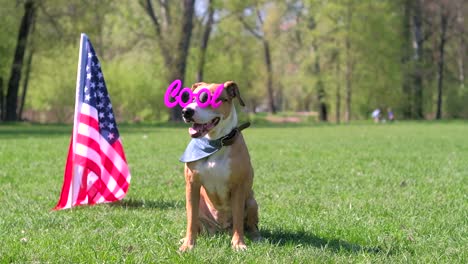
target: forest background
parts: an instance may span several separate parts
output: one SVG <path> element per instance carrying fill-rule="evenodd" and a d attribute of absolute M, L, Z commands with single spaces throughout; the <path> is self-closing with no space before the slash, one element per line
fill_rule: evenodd
<path fill-rule="evenodd" d="M 158 0 L 16 0 L 0 0 L 0 117 L 1 121 L 71 122 L 73 114 L 80 32 L 86 33 L 96 49 L 116 114 L 122 122 L 180 121 L 180 109 L 166 109 L 163 96 L 169 84 L 176 79 L 181 79 L 185 87 L 199 81 L 218 82 L 233 80 L 238 84 L 250 115 L 261 112 L 273 114 L 296 113 L 309 113 L 318 120 L 338 123 L 368 118 L 375 108 L 394 110 L 397 119 L 437 119 L 468 118 L 467 57 L 468 4 L 461 0 L 257 0 L 184 0 L 180 1 Z"/>

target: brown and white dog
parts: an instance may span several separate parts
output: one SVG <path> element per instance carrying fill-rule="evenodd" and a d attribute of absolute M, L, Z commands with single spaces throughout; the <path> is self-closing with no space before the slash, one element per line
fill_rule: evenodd
<path fill-rule="evenodd" d="M 208 107 L 202 108 L 195 102 L 191 103 L 182 110 L 183 119 L 187 123 L 192 123 L 189 133 L 192 138 L 204 139 L 211 142 L 220 139 L 229 134 L 229 138 L 218 151 L 207 157 L 194 161 L 185 163 L 186 199 L 187 229 L 179 251 L 186 251 L 194 247 L 198 233 L 202 231 L 212 234 L 217 231 L 232 230 L 232 247 L 236 250 L 243 250 L 247 248 L 244 239 L 244 227 L 254 241 L 261 238 L 257 227 L 258 223 L 258 206 L 252 189 L 254 173 L 251 165 L 250 158 L 243 136 L 237 126 L 238 119 L 233 99 L 237 98 L 244 107 L 237 85 L 233 81 L 224 83 L 224 89 L 219 98 L 223 103 L 217 108 Z M 206 88 L 213 94 L 220 84 L 197 83 L 192 85 L 192 92 L 198 93 L 200 89 Z"/>

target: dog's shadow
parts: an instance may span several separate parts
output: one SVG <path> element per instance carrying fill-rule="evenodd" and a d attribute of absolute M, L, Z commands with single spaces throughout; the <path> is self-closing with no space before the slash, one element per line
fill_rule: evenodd
<path fill-rule="evenodd" d="M 273 230 L 269 230 L 261 229 L 260 231 L 263 238 L 265 240 L 272 244 L 277 245 L 283 246 L 288 245 L 292 245 L 301 246 L 299 245 L 307 246 L 307 245 L 322 249 L 330 250 L 334 252 L 345 251 L 353 253 L 358 253 L 362 252 L 374 254 L 384 253 L 380 247 L 364 246 L 352 243 L 339 239 L 330 239 L 321 237 L 302 231 Z M 392 252 L 387 252 L 388 254 Z"/>
<path fill-rule="evenodd" d="M 155 200 L 133 199 L 126 199 L 112 203 L 109 204 L 109 206 L 116 207 L 121 207 L 127 209 L 156 209 L 167 210 L 180 208 L 184 206 L 184 203 L 180 201 L 175 201 Z"/>

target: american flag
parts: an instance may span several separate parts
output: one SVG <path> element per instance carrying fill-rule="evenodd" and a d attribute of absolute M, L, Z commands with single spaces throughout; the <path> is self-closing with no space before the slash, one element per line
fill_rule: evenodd
<path fill-rule="evenodd" d="M 100 64 L 93 47 L 85 33 L 81 37 L 79 62 L 78 66 L 74 126 L 65 169 L 64 180 L 60 198 L 55 210 L 70 208 L 79 205 L 113 202 L 122 199 L 127 193 L 131 177 L 114 116 L 113 109 L 104 79 Z"/>

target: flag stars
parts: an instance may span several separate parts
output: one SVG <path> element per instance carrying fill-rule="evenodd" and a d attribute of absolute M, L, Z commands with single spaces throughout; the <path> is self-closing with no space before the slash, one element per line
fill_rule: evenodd
<path fill-rule="evenodd" d="M 107 140 L 110 144 L 119 139 L 119 134 L 115 120 L 116 118 L 113 112 L 113 107 L 111 103 L 104 79 L 103 73 L 101 69 L 101 65 L 90 43 L 88 43 L 89 52 L 87 53 L 88 57 L 86 59 L 86 71 L 84 74 L 85 81 L 81 89 L 82 95 L 81 100 L 98 111 L 93 118 L 97 119 L 99 132 L 103 139 Z"/>

